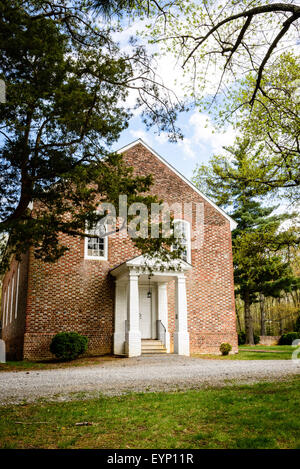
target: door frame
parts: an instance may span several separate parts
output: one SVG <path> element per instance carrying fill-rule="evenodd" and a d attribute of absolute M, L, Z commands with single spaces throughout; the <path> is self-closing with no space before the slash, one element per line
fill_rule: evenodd
<path fill-rule="evenodd" d="M 151 335 L 150 339 L 157 339 L 157 331 L 156 324 L 157 316 L 157 312 L 156 303 L 157 305 L 156 297 L 157 299 L 156 290 L 156 285 L 151 284 L 150 288 L 151 292 L 151 312 L 150 310 L 151 316 Z M 143 284 L 139 284 L 139 305 L 140 303 L 140 289 L 144 289 L 149 290 L 149 286 L 145 283 Z"/>

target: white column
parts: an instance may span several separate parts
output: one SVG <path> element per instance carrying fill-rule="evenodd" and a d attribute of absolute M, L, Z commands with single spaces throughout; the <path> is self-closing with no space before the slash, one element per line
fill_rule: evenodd
<path fill-rule="evenodd" d="M 127 318 L 127 310 L 126 287 L 126 283 L 116 280 L 115 287 L 115 300 L 114 323 L 113 346 L 115 355 L 121 355 L 125 353 L 125 321 Z"/>
<path fill-rule="evenodd" d="M 129 274 L 128 290 L 127 299 L 127 312 L 128 330 L 126 333 L 125 352 L 128 357 L 139 356 L 141 355 L 141 333 L 139 327 L 139 297 L 138 278 L 138 274 L 134 271 L 130 271 Z"/>
<path fill-rule="evenodd" d="M 170 335 L 168 331 L 168 312 L 167 289 L 167 283 L 158 283 L 157 286 L 157 314 L 158 320 L 160 320 L 164 326 L 166 330 L 165 337 L 165 346 L 167 350 L 168 353 L 170 353 Z M 158 339 L 161 340 L 160 336 Z"/>
<path fill-rule="evenodd" d="M 189 334 L 187 328 L 187 309 L 186 286 L 186 280 L 184 274 L 179 274 L 176 278 L 175 285 L 176 283 L 175 291 L 175 295 L 176 331 L 174 334 L 174 353 L 181 355 L 190 355 L 189 344 Z"/>

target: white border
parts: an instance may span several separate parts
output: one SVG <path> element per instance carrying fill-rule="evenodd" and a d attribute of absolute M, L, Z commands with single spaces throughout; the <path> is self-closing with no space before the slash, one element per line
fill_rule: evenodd
<path fill-rule="evenodd" d="M 187 250 L 187 260 L 183 259 L 181 259 L 190 264 L 191 264 L 191 237 L 190 222 L 184 219 L 180 219 L 178 218 L 173 220 L 174 224 L 174 229 L 175 227 L 175 223 L 179 221 L 185 223 L 187 226 L 187 243 L 188 241 Z"/>
<path fill-rule="evenodd" d="M 7 289 L 6 304 L 6 325 L 8 325 L 8 321 L 9 309 L 9 296 L 10 280 L 7 285 Z"/>
<path fill-rule="evenodd" d="M 2 329 L 6 324 L 6 302 L 7 292 L 7 288 L 6 288 L 3 293 L 3 305 L 2 322 Z"/>
<path fill-rule="evenodd" d="M 11 294 L 10 311 L 10 323 L 12 322 L 13 318 L 13 307 L 14 291 L 14 283 L 15 273 L 14 271 L 12 276 L 11 283 Z"/>
<path fill-rule="evenodd" d="M 205 200 L 209 203 L 220 213 L 227 219 L 230 223 L 231 230 L 233 230 L 237 227 L 237 223 L 228 215 L 227 215 L 225 211 L 219 207 L 200 191 L 198 189 L 193 183 L 186 178 L 161 156 L 157 153 L 148 145 L 140 138 L 131 143 L 117 150 L 117 153 L 122 153 L 128 150 L 134 146 L 140 143 L 155 156 L 187 184 Z"/>
<path fill-rule="evenodd" d="M 85 237 L 84 242 L 84 259 L 93 260 L 100 260 L 98 261 L 108 260 L 108 236 L 104 236 L 104 251 L 105 255 L 100 257 L 101 256 L 91 256 L 87 254 L 88 250 L 88 237 Z"/>
<path fill-rule="evenodd" d="M 20 268 L 20 262 L 18 263 L 17 274 L 17 283 L 16 290 L 15 307 L 15 319 L 17 318 L 18 310 L 18 305 L 19 289 L 19 284 Z"/>

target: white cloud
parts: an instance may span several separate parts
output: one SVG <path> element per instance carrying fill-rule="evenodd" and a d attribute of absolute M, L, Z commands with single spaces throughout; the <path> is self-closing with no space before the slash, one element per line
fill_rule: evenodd
<path fill-rule="evenodd" d="M 168 134 L 164 132 L 160 133 L 162 134 L 156 135 L 155 136 L 155 141 L 156 141 L 160 144 L 164 144 L 168 142 Z"/>
<path fill-rule="evenodd" d="M 144 141 L 150 145 L 151 143 L 151 139 L 149 135 L 144 130 L 140 129 L 136 130 L 130 130 L 130 133 L 134 139 L 138 139 L 140 138 Z"/>
<path fill-rule="evenodd" d="M 213 153 L 218 153 L 222 152 L 222 147 L 232 145 L 238 133 L 230 126 L 226 131 L 222 132 L 216 129 L 211 120 L 208 114 L 195 112 L 192 115 L 189 120 L 189 124 L 194 128 L 193 135 L 193 140 L 196 145 L 199 144 L 205 145 L 209 144 L 211 146 Z"/>
<path fill-rule="evenodd" d="M 178 141 L 178 145 L 182 150 L 183 155 L 183 159 L 186 160 L 187 158 L 191 159 L 195 159 L 196 157 L 197 156 L 195 151 L 193 139 L 187 138 L 187 137 L 182 140 Z"/>
<path fill-rule="evenodd" d="M 200 160 L 205 161 L 213 154 L 224 153 L 222 146 L 229 146 L 233 144 L 235 139 L 238 134 L 231 126 L 224 133 L 215 128 L 208 114 L 197 112 L 195 111 L 190 117 L 187 124 L 183 126 L 183 132 L 187 135 L 184 139 L 177 142 L 177 147 L 180 148 L 183 160 Z M 168 140 L 164 133 L 160 136 L 156 136 L 155 139 L 158 143 L 164 143 Z"/>

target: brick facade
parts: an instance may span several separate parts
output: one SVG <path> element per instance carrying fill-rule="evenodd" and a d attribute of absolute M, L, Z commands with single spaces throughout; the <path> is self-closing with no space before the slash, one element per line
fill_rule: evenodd
<path fill-rule="evenodd" d="M 49 346 L 52 336 L 61 331 L 76 331 L 89 337 L 89 346 L 88 353 L 96 355 L 112 353 L 112 341 L 114 314 L 114 282 L 109 272 L 114 267 L 139 254 L 130 239 L 113 235 L 108 238 L 108 261 L 84 259 L 84 240 L 73 237 L 64 237 L 63 241 L 68 243 L 70 250 L 54 264 L 39 262 L 31 252 L 23 258 L 21 265 L 19 300 L 20 306 L 17 318 L 3 328 L 2 335 L 7 344 L 9 355 L 32 360 L 50 358 Z M 192 269 L 187 275 L 188 322 L 191 353 L 219 353 L 219 347 L 222 342 L 232 343 L 234 353 L 237 349 L 234 300 L 233 273 L 230 224 L 228 220 L 142 144 L 138 143 L 124 153 L 125 161 L 135 168 L 136 173 L 143 175 L 151 173 L 154 177 L 154 185 L 151 191 L 170 204 L 177 202 L 192 202 L 204 204 L 204 242 L 200 249 L 192 249 L 191 256 Z M 175 318 L 174 309 L 174 282 L 169 282 L 168 287 L 169 327 L 172 351 Z M 4 293 L 18 263 L 14 260 L 3 281 Z"/>
<path fill-rule="evenodd" d="M 20 360 L 23 356 L 24 337 L 26 317 L 28 277 L 28 271 L 29 255 L 27 254 L 22 256 L 21 262 L 16 261 L 16 259 L 13 259 L 10 265 L 10 269 L 3 278 L 2 287 L 1 307 L 2 329 L 2 338 L 6 344 L 7 359 L 15 359 Z"/>

